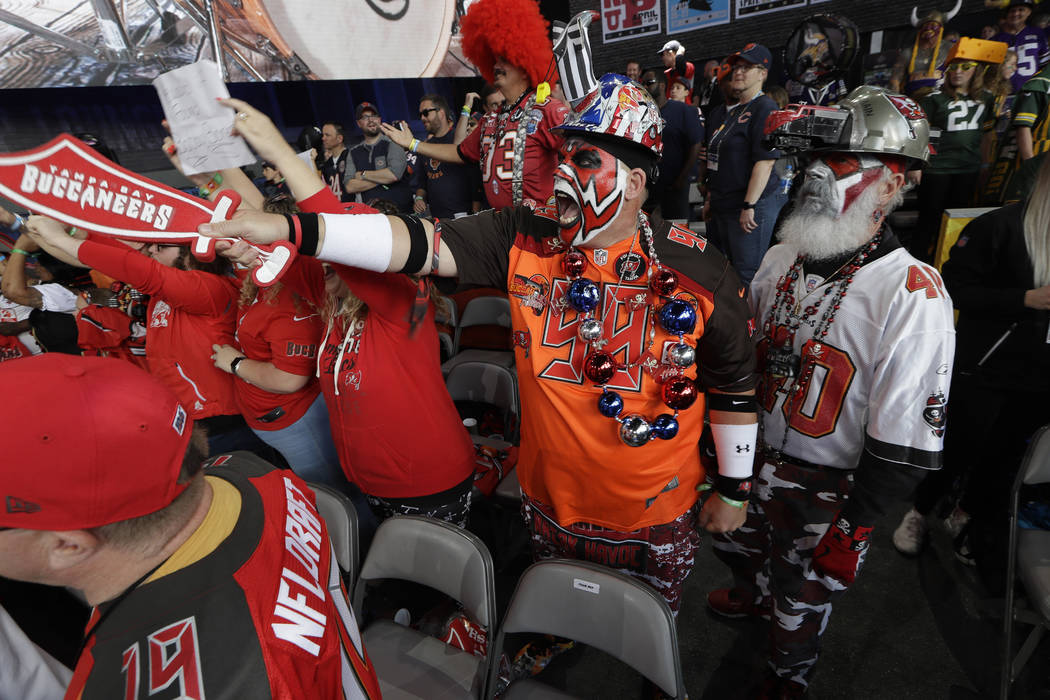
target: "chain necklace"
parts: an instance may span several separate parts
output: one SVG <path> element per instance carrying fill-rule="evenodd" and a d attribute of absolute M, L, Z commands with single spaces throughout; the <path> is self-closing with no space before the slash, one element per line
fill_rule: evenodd
<path fill-rule="evenodd" d="M 866 263 L 883 240 L 883 231 L 881 227 L 874 237 L 825 281 L 825 287 L 819 300 L 804 307 L 802 316 L 797 315 L 802 303 L 812 292 L 806 294 L 795 302 L 806 256 L 799 255 L 778 282 L 770 313 L 763 326 L 763 333 L 769 341 L 762 381 L 771 384 L 762 394 L 777 390 L 776 385 L 783 385 L 789 378 L 793 383 L 787 388 L 785 429 L 778 451 L 783 450 L 790 430 L 791 417 L 809 385 L 819 357 L 823 349 L 822 345 L 838 312 L 857 271 Z M 827 297 L 831 297 L 811 337 L 801 346 L 799 355 L 793 352 L 795 336 L 799 328 L 818 312 Z M 776 334 L 776 328 L 785 329 L 779 338 Z"/>
<path fill-rule="evenodd" d="M 692 304 L 672 296 L 678 285 L 677 274 L 661 264 L 656 254 L 651 227 L 645 213 L 639 212 L 638 221 L 639 235 L 646 239 L 649 256 L 646 272 L 646 282 L 651 293 L 668 300 L 658 308 L 648 293 L 639 293 L 625 302 L 632 313 L 645 308 L 647 342 L 637 358 L 621 363 L 603 347 L 609 342 L 603 336 L 606 317 L 611 309 L 615 317 L 619 301 L 618 294 L 628 265 L 621 266 L 610 304 L 602 304 L 601 318 L 595 317 L 601 294 L 596 282 L 582 276 L 588 263 L 585 255 L 577 249 L 568 250 L 563 259 L 563 269 L 571 282 L 563 297 L 552 302 L 553 312 L 559 314 L 570 308 L 577 311 L 578 336 L 590 347 L 583 360 L 582 373 L 602 391 L 597 402 L 598 412 L 619 422 L 619 437 L 628 446 L 639 447 L 656 438 L 667 440 L 677 436 L 679 411 L 689 407 L 698 399 L 699 391 L 694 381 L 685 376 L 685 369 L 695 362 L 695 348 L 684 341 L 684 336 L 695 328 L 697 316 Z M 624 401 L 620 394 L 607 387 L 618 371 L 627 371 L 638 367 L 648 370 L 656 382 L 662 385 L 661 398 L 674 414 L 664 413 L 651 420 L 637 413 L 623 415 Z M 678 336 L 678 341 L 668 349 L 666 362 L 660 362 L 651 352 L 655 339 L 657 321 L 667 333 Z M 635 251 L 633 238 L 626 260 Z"/>

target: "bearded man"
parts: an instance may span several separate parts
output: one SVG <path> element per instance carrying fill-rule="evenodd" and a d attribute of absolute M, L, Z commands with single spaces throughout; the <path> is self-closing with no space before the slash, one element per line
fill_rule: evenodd
<path fill-rule="evenodd" d="M 743 523 L 757 438 L 750 314 L 739 277 L 717 249 L 683 227 L 648 219 L 641 210 L 660 153 L 662 121 L 653 98 L 638 84 L 611 73 L 580 101 L 572 117 L 556 128 L 566 137 L 552 185 L 557 200 L 534 210 L 525 205 L 432 224 L 408 216 L 300 214 L 294 222 L 269 214 L 251 214 L 201 228 L 205 235 L 242 237 L 257 242 L 289 239 L 289 222 L 300 253 L 371 270 L 456 277 L 462 285 L 501 288 L 509 295 L 522 409 L 522 440 L 517 469 L 523 493 L 523 509 L 536 555 L 586 559 L 622 570 L 655 587 L 675 613 L 699 543 L 698 527 L 711 532 L 731 531 Z M 717 473 L 705 473 L 698 449 L 706 408 L 720 455 Z"/>
<path fill-rule="evenodd" d="M 763 434 L 754 491 L 745 526 L 735 533 L 716 537 L 716 554 L 733 569 L 734 587 L 709 593 L 711 610 L 726 617 L 772 616 L 770 670 L 759 697 L 804 697 L 834 600 L 852 584 L 863 561 L 874 523 L 896 501 L 905 500 L 927 471 L 939 468 L 954 344 L 952 306 L 937 271 L 910 256 L 885 224 L 886 215 L 901 202 L 905 169 L 928 160 L 928 126 L 921 110 L 908 98 L 867 86 L 855 90 L 835 109 L 806 107 L 772 114 L 766 128 L 775 146 L 788 146 L 838 123 L 839 133 L 822 141 L 806 173 L 793 214 L 783 222 L 779 244 L 769 249 L 752 283 L 752 302 L 759 325 L 760 412 Z"/>

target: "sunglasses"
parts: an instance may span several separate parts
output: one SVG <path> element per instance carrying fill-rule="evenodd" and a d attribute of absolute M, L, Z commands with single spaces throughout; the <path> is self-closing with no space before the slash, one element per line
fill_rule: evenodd
<path fill-rule="evenodd" d="M 954 63 L 950 64 L 947 68 L 948 71 L 966 71 L 976 67 L 978 65 L 977 62 L 971 61 L 966 62 L 962 62 Z"/>
<path fill-rule="evenodd" d="M 418 114 L 420 118 L 427 118 L 430 113 L 441 111 L 437 108 L 430 108 L 426 109 L 421 109 Z"/>

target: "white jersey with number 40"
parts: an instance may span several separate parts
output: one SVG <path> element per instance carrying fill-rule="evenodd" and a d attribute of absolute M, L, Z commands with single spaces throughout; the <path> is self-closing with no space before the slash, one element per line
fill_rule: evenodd
<path fill-rule="evenodd" d="M 937 270 L 916 260 L 904 248 L 897 248 L 863 266 L 856 273 L 824 339 L 813 346 L 815 365 L 808 381 L 790 402 L 785 400 L 794 380 L 763 376 L 759 398 L 761 409 L 764 444 L 797 459 L 842 469 L 855 469 L 864 449 L 880 460 L 930 469 L 939 467 L 955 341 L 952 305 Z M 835 302 L 836 292 L 825 294 L 824 279 L 802 272 L 794 298 L 800 302 L 778 312 L 778 326 L 792 325 L 801 319 L 807 306 L 819 305 L 799 327 L 791 346 L 794 354 L 813 336 L 827 307 Z M 780 283 L 797 257 L 795 248 L 782 243 L 769 249 L 751 286 L 752 303 L 759 329 L 765 329 Z M 759 348 L 759 368 L 770 341 L 763 334 Z"/>

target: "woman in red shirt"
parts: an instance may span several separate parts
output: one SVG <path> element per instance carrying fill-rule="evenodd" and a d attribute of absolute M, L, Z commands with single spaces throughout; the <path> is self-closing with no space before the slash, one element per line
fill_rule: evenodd
<path fill-rule="evenodd" d="M 33 216 L 27 221 L 29 234 L 46 249 L 73 257 L 83 264 L 128 284 L 150 296 L 147 318 L 146 355 L 149 371 L 172 389 L 189 414 L 208 430 L 210 452 L 214 454 L 239 449 L 268 450 L 247 427 L 234 400 L 232 377 L 214 366 L 210 358 L 212 345 L 233 343 L 238 290 L 227 274 L 228 264 L 224 259 L 205 264 L 193 258 L 187 245 L 151 244 L 139 252 L 113 239 L 94 237 L 82 241 L 68 236 L 62 224 L 45 216 Z"/>
<path fill-rule="evenodd" d="M 417 300 L 417 284 L 407 276 L 379 274 L 339 265 L 323 266 L 316 258 L 300 257 L 281 281 L 320 309 L 326 328 L 319 351 L 318 376 L 329 414 L 332 435 L 346 477 L 361 488 L 380 519 L 396 513 L 424 515 L 464 525 L 468 514 L 474 466 L 474 448 L 445 386 L 440 366 L 433 305 L 426 304 L 424 317 L 411 321 Z M 277 165 L 303 212 L 343 212 L 348 210 L 288 146 L 268 118 L 242 101 L 230 99 L 227 103 L 246 116 L 235 120 L 235 126 L 261 157 Z M 373 212 L 371 208 L 350 205 L 353 212 Z"/>

